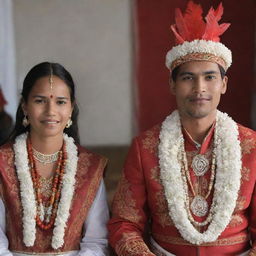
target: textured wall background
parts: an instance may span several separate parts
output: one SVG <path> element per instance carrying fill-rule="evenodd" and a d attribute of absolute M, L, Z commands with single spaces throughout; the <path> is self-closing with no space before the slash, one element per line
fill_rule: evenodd
<path fill-rule="evenodd" d="M 80 109 L 80 134 L 82 144 L 94 146 L 112 144 L 118 145 L 129 144 L 132 133 L 131 60 L 132 53 L 131 18 L 131 5 L 129 0 L 77 0 L 73 1 L 67 0 L 13 0 L 17 63 L 17 79 L 20 90 L 24 77 L 31 67 L 40 62 L 47 60 L 63 64 L 71 73 L 77 85 L 77 96 Z"/>

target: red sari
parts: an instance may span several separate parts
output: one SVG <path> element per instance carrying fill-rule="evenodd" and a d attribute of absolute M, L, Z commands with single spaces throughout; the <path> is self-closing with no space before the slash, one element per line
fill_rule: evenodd
<path fill-rule="evenodd" d="M 60 249 L 54 250 L 51 246 L 53 227 L 48 230 L 43 230 L 36 226 L 36 239 L 34 245 L 30 247 L 26 247 L 23 242 L 23 238 L 22 207 L 20 198 L 19 183 L 14 164 L 14 153 L 11 143 L 0 147 L 0 196 L 4 204 L 6 212 L 6 233 L 9 243 L 9 250 L 13 252 L 31 253 L 33 252 L 40 253 L 67 252 L 80 249 L 80 242 L 82 237 L 83 225 L 85 221 L 89 210 L 94 200 L 98 190 L 106 163 L 106 159 L 102 157 L 92 153 L 81 147 L 78 147 L 78 165 L 76 175 L 76 180 L 75 189 L 70 212 L 65 231 L 64 244 Z"/>

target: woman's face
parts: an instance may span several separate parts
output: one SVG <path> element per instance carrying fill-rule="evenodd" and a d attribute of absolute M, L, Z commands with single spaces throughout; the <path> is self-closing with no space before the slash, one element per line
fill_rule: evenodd
<path fill-rule="evenodd" d="M 30 129 L 31 135 L 42 137 L 40 138 L 50 137 L 63 136 L 63 131 L 68 121 L 72 114 L 72 105 L 71 101 L 69 88 L 64 81 L 56 76 L 52 76 L 52 82 L 50 82 L 50 77 L 46 76 L 48 77 L 43 77 L 37 80 L 32 89 L 28 97 L 27 103 L 23 102 L 23 112 L 27 115 L 30 125 Z"/>

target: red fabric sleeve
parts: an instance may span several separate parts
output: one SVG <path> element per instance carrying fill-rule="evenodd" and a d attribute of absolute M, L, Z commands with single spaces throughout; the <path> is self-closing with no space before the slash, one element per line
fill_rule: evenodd
<path fill-rule="evenodd" d="M 252 249 L 250 251 L 249 256 L 256 256 L 256 188 L 255 186 L 251 201 L 250 206 L 250 214 L 249 218 L 250 228 L 250 233 L 252 245 Z"/>
<path fill-rule="evenodd" d="M 112 210 L 113 216 L 108 225 L 109 233 L 109 240 L 111 245 L 115 250 L 118 255 L 141 255 L 150 256 L 154 255 L 148 248 L 143 239 L 143 234 L 146 222 L 147 222 L 146 199 L 147 198 L 143 171 L 141 164 L 139 145 L 135 139 L 132 144 L 124 168 L 122 177 L 120 181 L 113 201 Z"/>

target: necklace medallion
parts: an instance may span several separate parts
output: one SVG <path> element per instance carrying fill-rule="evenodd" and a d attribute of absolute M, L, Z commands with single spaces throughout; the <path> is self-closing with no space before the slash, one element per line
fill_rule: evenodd
<path fill-rule="evenodd" d="M 202 196 L 198 195 L 194 197 L 191 203 L 190 207 L 193 214 L 198 217 L 202 217 L 206 215 L 208 211 L 208 204 L 206 200 Z"/>
<path fill-rule="evenodd" d="M 199 154 L 195 156 L 192 161 L 192 167 L 194 172 L 196 176 L 202 176 L 208 171 L 209 167 L 209 163 L 208 159 L 203 155 Z"/>

